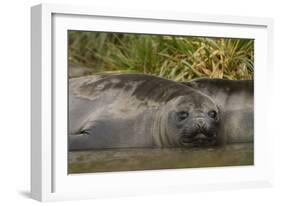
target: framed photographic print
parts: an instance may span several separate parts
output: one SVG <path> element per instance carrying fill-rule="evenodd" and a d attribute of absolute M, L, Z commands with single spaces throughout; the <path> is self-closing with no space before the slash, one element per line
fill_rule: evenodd
<path fill-rule="evenodd" d="M 118 196 L 122 195 L 197 191 L 272 186 L 272 134 L 269 130 L 269 123 L 270 89 L 271 85 L 270 78 L 273 74 L 272 61 L 272 20 L 267 18 L 200 15 L 171 12 L 167 13 L 100 8 L 78 7 L 50 4 L 45 4 L 32 7 L 31 11 L 32 69 L 32 110 L 31 193 L 33 198 L 42 201 Z"/>

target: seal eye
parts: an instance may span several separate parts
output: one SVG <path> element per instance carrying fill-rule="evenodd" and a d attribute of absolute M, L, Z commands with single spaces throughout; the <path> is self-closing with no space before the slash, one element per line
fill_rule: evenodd
<path fill-rule="evenodd" d="M 217 116 L 217 112 L 212 110 L 213 111 L 208 112 L 209 117 L 213 118 L 214 120 Z"/>
<path fill-rule="evenodd" d="M 189 113 L 184 111 L 182 111 L 178 113 L 178 119 L 181 121 L 185 120 L 189 115 Z"/>

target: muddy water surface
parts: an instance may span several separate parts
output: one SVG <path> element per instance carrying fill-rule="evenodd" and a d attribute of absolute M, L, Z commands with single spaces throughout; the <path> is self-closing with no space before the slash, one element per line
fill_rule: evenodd
<path fill-rule="evenodd" d="M 254 165 L 254 153 L 253 144 L 237 144 L 235 145 L 230 145 L 223 147 L 216 148 L 194 149 L 175 148 L 167 149 L 112 149 L 89 151 L 69 152 L 69 173 L 80 173 L 103 172 L 117 171 L 140 170 L 165 169 L 187 168 L 204 167 L 229 166 L 250 165 Z"/>

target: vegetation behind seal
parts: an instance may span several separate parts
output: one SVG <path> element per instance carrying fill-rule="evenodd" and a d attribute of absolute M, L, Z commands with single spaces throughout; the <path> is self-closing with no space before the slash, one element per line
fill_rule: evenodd
<path fill-rule="evenodd" d="M 112 33 L 73 31 L 69 31 L 68 37 L 69 55 L 69 63 L 87 67 L 91 69 L 91 74 L 109 72 L 135 72 L 154 75 L 177 81 L 184 81 L 196 78 L 206 77 L 215 78 L 237 79 L 241 80 L 246 79 L 253 79 L 254 69 L 254 39 L 248 39 L 212 38 L 203 37 L 175 36 Z"/>

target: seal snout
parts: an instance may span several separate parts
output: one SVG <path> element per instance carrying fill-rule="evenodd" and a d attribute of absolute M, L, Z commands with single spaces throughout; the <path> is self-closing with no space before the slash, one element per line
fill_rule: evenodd
<path fill-rule="evenodd" d="M 199 130 L 205 130 L 206 128 L 206 124 L 204 118 L 197 118 L 196 125 L 197 126 L 197 130 L 201 131 Z"/>
<path fill-rule="evenodd" d="M 206 146 L 210 146 L 215 144 L 216 140 L 216 133 L 214 129 L 210 125 L 203 117 L 199 117 L 194 120 L 194 124 L 192 128 L 194 128 L 195 129 L 191 132 L 184 132 L 182 138 L 182 143 L 187 146 L 187 145 L 191 145 L 197 147 Z"/>
<path fill-rule="evenodd" d="M 200 133 L 194 137 L 195 141 L 194 142 L 195 144 L 193 145 L 198 146 L 208 146 L 213 145 L 216 141 L 216 140 L 215 136 L 206 136 L 205 134 L 201 133 Z"/>
<path fill-rule="evenodd" d="M 216 142 L 216 136 L 208 136 L 203 133 L 200 133 L 192 137 L 183 137 L 182 140 L 183 145 L 187 145 L 185 146 L 191 145 L 195 147 L 199 147 L 210 146 L 214 145 Z"/>

